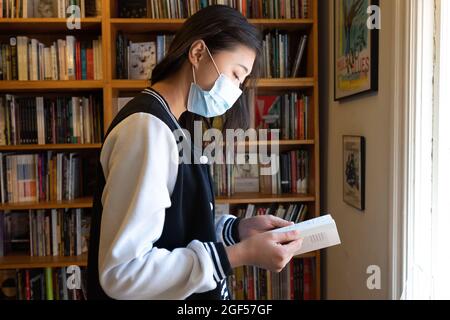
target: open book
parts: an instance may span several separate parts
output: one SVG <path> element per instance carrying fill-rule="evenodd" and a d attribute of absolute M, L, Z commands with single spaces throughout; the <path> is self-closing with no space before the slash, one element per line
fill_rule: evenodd
<path fill-rule="evenodd" d="M 335 222 L 331 215 L 326 215 L 310 220 L 306 221 L 290 226 L 274 230 L 270 232 L 285 232 L 293 230 L 299 230 L 303 239 L 303 243 L 300 251 L 296 252 L 296 255 L 298 255 L 325 248 L 337 245 L 341 243 Z"/>

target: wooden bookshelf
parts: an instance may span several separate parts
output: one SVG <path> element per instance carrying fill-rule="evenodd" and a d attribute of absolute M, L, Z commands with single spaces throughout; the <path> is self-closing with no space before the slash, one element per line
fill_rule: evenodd
<path fill-rule="evenodd" d="M 149 81 L 131 80 L 119 80 L 115 78 L 116 37 L 118 31 L 137 34 L 175 32 L 181 28 L 185 19 L 126 19 L 116 18 L 116 0 L 102 0 L 102 17 L 86 18 L 81 20 L 81 30 L 67 30 L 65 19 L 52 18 L 44 19 L 0 19 L 0 38 L 5 39 L 12 35 L 29 35 L 37 38 L 42 37 L 49 39 L 55 34 L 59 37 L 65 34 L 82 35 L 86 32 L 90 35 L 102 36 L 102 62 L 103 80 L 56 81 L 0 81 L 0 93 L 29 93 L 49 92 L 74 93 L 80 91 L 100 91 L 103 98 L 103 123 L 105 132 L 117 112 L 117 101 L 119 97 L 148 87 Z M 290 79 L 260 79 L 257 83 L 259 93 L 281 93 L 298 90 L 306 90 L 311 97 L 314 118 L 312 122 L 313 140 L 280 141 L 281 148 L 296 149 L 302 147 L 308 148 L 312 156 L 310 194 L 306 195 L 291 194 L 285 195 L 242 194 L 229 197 L 217 197 L 216 204 L 252 204 L 294 202 L 304 202 L 310 204 L 313 209 L 312 216 L 320 216 L 320 161 L 319 116 L 318 29 L 318 0 L 311 0 L 310 5 L 311 19 L 251 19 L 250 21 L 263 30 L 278 28 L 292 32 L 308 33 L 309 38 L 306 53 L 307 62 L 306 77 Z M 86 255 L 77 257 L 36 257 L 14 256 L 0 257 L 0 269 L 21 268 L 61 267 L 71 265 L 86 266 Z M 0 205 L 0 211 L 15 210 L 69 208 L 92 208 L 92 198 L 83 198 L 72 201 L 30 203 L 8 204 Z M 54 150 L 99 150 L 102 144 L 82 145 L 67 145 L 29 145 L 0 147 L 0 152 L 25 152 Z M 321 257 L 319 251 L 296 258 L 315 258 L 315 290 L 317 299 L 321 299 Z M 258 146 L 265 143 L 258 141 Z"/>
<path fill-rule="evenodd" d="M 2 33 L 8 29 L 10 30 L 14 27 L 14 32 L 21 33 L 46 33 L 50 32 L 67 33 L 67 20 L 63 18 L 0 18 L 0 32 Z M 91 18 L 82 18 L 80 21 L 81 30 L 88 31 L 101 31 L 102 19 L 101 17 L 95 17 Z"/>
<path fill-rule="evenodd" d="M 77 208 L 92 208 L 93 202 L 92 197 L 84 197 L 73 200 L 53 201 L 32 202 L 14 203 L 10 203 L 0 204 L 0 211 L 13 210 L 29 210 L 48 209 Z"/>
<path fill-rule="evenodd" d="M 0 146 L 0 152 L 13 152 L 34 151 L 45 151 L 49 150 L 62 151 L 90 150 L 100 150 L 101 146 L 101 143 L 95 143 L 93 144 L 49 144 L 37 145 L 33 144 L 27 145 L 18 145 Z"/>
<path fill-rule="evenodd" d="M 120 28 L 120 30 L 128 32 L 137 32 L 160 31 L 162 30 L 167 31 L 176 31 L 181 27 L 185 20 L 186 19 L 156 19 L 144 18 L 140 19 L 126 18 L 111 18 L 110 23 L 115 27 Z M 314 23 L 313 19 L 249 19 L 250 22 L 263 29 L 274 28 L 278 28 L 289 31 L 305 30 L 311 27 Z"/>
<path fill-rule="evenodd" d="M 44 91 L 42 90 L 51 91 L 65 91 L 70 92 L 83 90 L 87 91 L 92 90 L 100 90 L 104 88 L 104 82 L 99 80 L 63 80 L 59 81 L 47 80 L 43 80 L 39 81 L 0 81 L 0 91 L 17 92 L 21 92 Z"/>
<path fill-rule="evenodd" d="M 278 203 L 297 202 L 314 202 L 316 198 L 312 195 L 289 194 L 271 195 L 267 195 L 259 193 L 247 194 L 236 194 L 230 197 L 216 197 L 216 204 L 250 204 Z"/>
<path fill-rule="evenodd" d="M 87 256 L 88 255 L 84 254 L 79 256 L 45 256 L 41 257 L 18 255 L 14 255 L 10 256 L 0 257 L 0 269 L 23 269 L 44 268 L 49 267 L 54 268 L 67 267 L 73 265 L 83 266 L 87 266 Z"/>

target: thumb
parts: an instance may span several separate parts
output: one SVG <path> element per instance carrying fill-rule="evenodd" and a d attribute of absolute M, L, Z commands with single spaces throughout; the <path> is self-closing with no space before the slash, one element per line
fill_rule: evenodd
<path fill-rule="evenodd" d="M 296 230 L 291 230 L 293 231 L 274 233 L 274 240 L 281 244 L 286 243 L 300 239 L 300 231 Z"/>

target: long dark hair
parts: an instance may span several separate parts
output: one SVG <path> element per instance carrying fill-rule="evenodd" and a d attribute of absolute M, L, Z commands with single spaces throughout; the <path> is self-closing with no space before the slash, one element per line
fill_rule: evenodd
<path fill-rule="evenodd" d="M 198 40 L 203 40 L 206 44 L 212 54 L 222 50 L 231 50 L 238 45 L 243 45 L 255 51 L 256 55 L 256 59 L 251 73 L 249 77 L 250 83 L 246 83 L 244 93 L 232 108 L 225 114 L 224 121 L 224 129 L 236 129 L 238 128 L 247 129 L 249 125 L 248 120 L 248 113 L 247 102 L 249 91 L 247 88 L 255 87 L 255 82 L 259 75 L 261 66 L 262 48 L 262 36 L 260 30 L 256 27 L 248 22 L 246 18 L 238 11 L 230 7 L 222 5 L 213 5 L 205 8 L 190 17 L 176 34 L 165 57 L 153 70 L 152 75 L 151 83 L 154 84 L 167 78 L 178 71 L 187 59 L 190 48 L 193 43 Z M 205 120 L 192 114 L 187 114 L 184 120 L 192 123 L 196 120 Z"/>

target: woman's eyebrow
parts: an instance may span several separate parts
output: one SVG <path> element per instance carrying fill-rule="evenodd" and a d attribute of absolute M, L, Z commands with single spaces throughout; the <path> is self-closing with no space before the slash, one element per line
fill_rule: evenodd
<path fill-rule="evenodd" d="M 248 70 L 249 69 L 245 66 L 241 64 L 236 64 L 239 66 L 243 68 L 247 74 L 249 73 Z"/>

